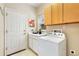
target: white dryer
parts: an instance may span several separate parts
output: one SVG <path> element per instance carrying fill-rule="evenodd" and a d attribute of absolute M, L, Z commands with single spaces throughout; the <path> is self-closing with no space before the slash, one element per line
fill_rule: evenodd
<path fill-rule="evenodd" d="M 47 36 L 41 37 L 40 36 L 39 43 L 39 55 L 42 56 L 66 56 L 66 39 L 64 33 L 58 32 L 53 33 L 55 32 L 51 33 L 53 34 Z"/>

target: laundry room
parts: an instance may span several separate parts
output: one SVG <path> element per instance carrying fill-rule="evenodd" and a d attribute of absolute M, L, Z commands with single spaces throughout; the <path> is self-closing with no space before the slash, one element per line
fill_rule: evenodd
<path fill-rule="evenodd" d="M 79 3 L 72 3 L 74 4 L 70 3 L 0 3 L 0 56 L 79 56 L 79 45 L 78 47 L 79 43 Z"/>

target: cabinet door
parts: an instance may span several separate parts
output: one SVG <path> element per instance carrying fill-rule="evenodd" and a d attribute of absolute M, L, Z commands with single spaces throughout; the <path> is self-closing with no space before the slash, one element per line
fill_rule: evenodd
<path fill-rule="evenodd" d="M 64 23 L 68 23 L 79 22 L 79 4 L 75 3 L 77 4 L 68 3 L 65 3 L 64 6 Z"/>
<path fill-rule="evenodd" d="M 33 40 L 31 35 L 29 35 L 29 48 L 33 49 Z"/>
<path fill-rule="evenodd" d="M 35 38 L 33 38 L 33 50 L 37 53 L 38 53 L 39 45 L 38 46 L 38 41 L 37 37 Z"/>
<path fill-rule="evenodd" d="M 47 5 L 44 9 L 44 21 L 45 19 L 44 23 L 45 21 L 45 25 L 51 25 L 51 5 Z"/>
<path fill-rule="evenodd" d="M 62 4 L 58 4 L 60 3 L 56 4 L 52 4 L 52 24 L 61 24 L 62 22 Z"/>

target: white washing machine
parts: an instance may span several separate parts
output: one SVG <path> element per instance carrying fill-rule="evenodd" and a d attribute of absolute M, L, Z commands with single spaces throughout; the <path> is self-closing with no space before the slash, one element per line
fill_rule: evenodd
<path fill-rule="evenodd" d="M 54 31 L 56 32 L 52 32 L 52 34 L 47 36 L 41 37 L 40 36 L 39 43 L 39 55 L 42 56 L 66 56 L 66 39 L 64 33 L 58 32 Z"/>

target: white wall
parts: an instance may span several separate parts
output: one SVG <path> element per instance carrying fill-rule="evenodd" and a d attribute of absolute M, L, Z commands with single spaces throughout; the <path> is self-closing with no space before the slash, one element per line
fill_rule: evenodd
<path fill-rule="evenodd" d="M 50 3 L 41 3 L 41 4 L 37 9 L 37 30 L 40 28 L 39 23 L 44 23 L 43 20 L 42 21 L 40 20 L 44 18 L 44 10 L 45 6 L 49 4 Z M 41 18 L 40 19 L 40 17 L 41 17 Z"/>
<path fill-rule="evenodd" d="M 41 3 L 41 4 L 37 9 L 37 14 L 39 15 L 44 13 L 44 10 L 45 6 L 49 4 L 50 3 Z"/>
<path fill-rule="evenodd" d="M 2 14 L 1 13 L 1 9 L 0 12 L 0 56 L 4 55 L 4 18 Z M 1 4 L 0 4 L 0 7 L 4 8 L 2 7 L 5 5 Z"/>

